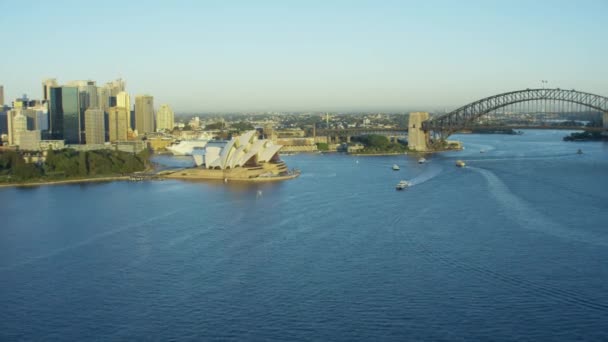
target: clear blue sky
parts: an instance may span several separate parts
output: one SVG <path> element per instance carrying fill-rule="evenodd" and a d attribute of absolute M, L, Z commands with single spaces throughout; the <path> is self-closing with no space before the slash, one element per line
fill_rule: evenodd
<path fill-rule="evenodd" d="M 130 94 L 147 93 L 154 95 L 156 106 L 166 102 L 179 112 L 316 110 L 325 111 L 352 110 L 372 111 L 449 109 L 499 92 L 541 86 L 540 80 L 546 79 L 552 87 L 573 88 L 608 96 L 608 1 L 329 1 L 167 1 L 0 1 L 2 48 L 0 62 L 0 84 L 4 84 L 7 101 L 26 93 L 32 98 L 41 98 L 41 80 L 50 76 L 61 82 L 78 79 L 92 79 L 101 84 L 119 77 L 125 78 Z"/>

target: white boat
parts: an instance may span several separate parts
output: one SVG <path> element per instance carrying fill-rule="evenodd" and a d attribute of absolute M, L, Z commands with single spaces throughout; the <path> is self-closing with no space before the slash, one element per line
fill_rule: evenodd
<path fill-rule="evenodd" d="M 465 167 L 466 165 L 466 163 L 462 160 L 457 160 L 456 162 L 456 166 L 461 167 Z"/>
<path fill-rule="evenodd" d="M 197 148 L 202 148 L 206 146 L 209 140 L 207 139 L 198 139 L 194 140 L 185 140 L 177 141 L 173 144 L 166 147 L 166 149 L 173 153 L 173 155 L 180 156 L 191 156 L 194 149 Z"/>
<path fill-rule="evenodd" d="M 404 180 L 402 180 L 396 185 L 396 189 L 398 190 L 402 190 L 410 186 L 410 183 Z"/>
<path fill-rule="evenodd" d="M 426 163 L 427 160 L 423 157 L 422 156 L 419 160 L 418 158 L 418 163 L 421 164 Z"/>
<path fill-rule="evenodd" d="M 393 164 L 392 169 L 393 170 L 398 171 L 396 170 L 400 170 L 400 168 L 397 164 Z"/>
<path fill-rule="evenodd" d="M 485 151 L 486 150 L 482 149 L 478 152 L 483 153 L 485 153 Z"/>

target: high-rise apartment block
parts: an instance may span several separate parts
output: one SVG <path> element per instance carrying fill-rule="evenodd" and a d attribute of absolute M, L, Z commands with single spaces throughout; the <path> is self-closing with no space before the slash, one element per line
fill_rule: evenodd
<path fill-rule="evenodd" d="M 109 138 L 110 142 L 120 141 L 127 140 L 128 129 L 128 125 L 129 117 L 128 112 L 125 108 L 119 107 L 110 107 L 109 110 Z"/>
<path fill-rule="evenodd" d="M 157 131 L 165 130 L 169 131 L 173 130 L 174 126 L 174 113 L 170 107 L 166 104 L 162 104 L 156 114 L 156 123 L 157 121 L 156 127 Z"/>
<path fill-rule="evenodd" d="M 149 95 L 140 95 L 135 97 L 135 121 L 136 127 L 138 134 L 142 135 L 146 133 L 154 132 L 154 118 L 153 101 L 153 97 Z"/>
<path fill-rule="evenodd" d="M 87 145 L 98 144 L 103 144 L 105 141 L 105 132 L 104 115 L 104 111 L 101 109 L 88 108 L 85 112 L 85 140 Z"/>

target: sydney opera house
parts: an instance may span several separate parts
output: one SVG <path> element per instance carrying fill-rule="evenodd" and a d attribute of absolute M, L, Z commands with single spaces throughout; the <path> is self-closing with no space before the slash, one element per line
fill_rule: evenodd
<path fill-rule="evenodd" d="M 300 173 L 289 170 L 287 166 L 279 157 L 279 152 L 282 146 L 274 144 L 270 140 L 258 138 L 258 131 L 252 130 L 230 140 L 210 140 L 204 148 L 193 150 L 193 156 L 196 167 L 183 169 L 167 175 L 168 178 L 191 179 L 247 180 L 252 181 L 264 181 L 288 179 L 296 177 Z"/>

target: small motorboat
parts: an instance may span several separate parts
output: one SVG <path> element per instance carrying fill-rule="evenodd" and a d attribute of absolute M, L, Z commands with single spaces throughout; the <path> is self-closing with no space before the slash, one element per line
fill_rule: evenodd
<path fill-rule="evenodd" d="M 483 153 L 487 152 L 483 149 L 482 149 L 478 152 Z"/>
<path fill-rule="evenodd" d="M 423 164 L 427 162 L 427 160 L 423 157 L 422 157 L 418 159 L 418 163 L 421 164 Z"/>
<path fill-rule="evenodd" d="M 400 170 L 400 168 L 397 164 L 393 164 L 392 169 L 392 170 L 396 171 Z"/>
<path fill-rule="evenodd" d="M 457 160 L 456 162 L 456 166 L 459 167 L 465 167 L 466 165 L 466 163 L 462 160 Z"/>
<path fill-rule="evenodd" d="M 581 149 L 578 149 L 577 151 L 577 155 L 578 153 L 579 155 L 584 153 L 583 152 Z"/>
<path fill-rule="evenodd" d="M 404 180 L 401 180 L 396 186 L 396 190 L 402 190 L 410 186 L 410 183 Z"/>

